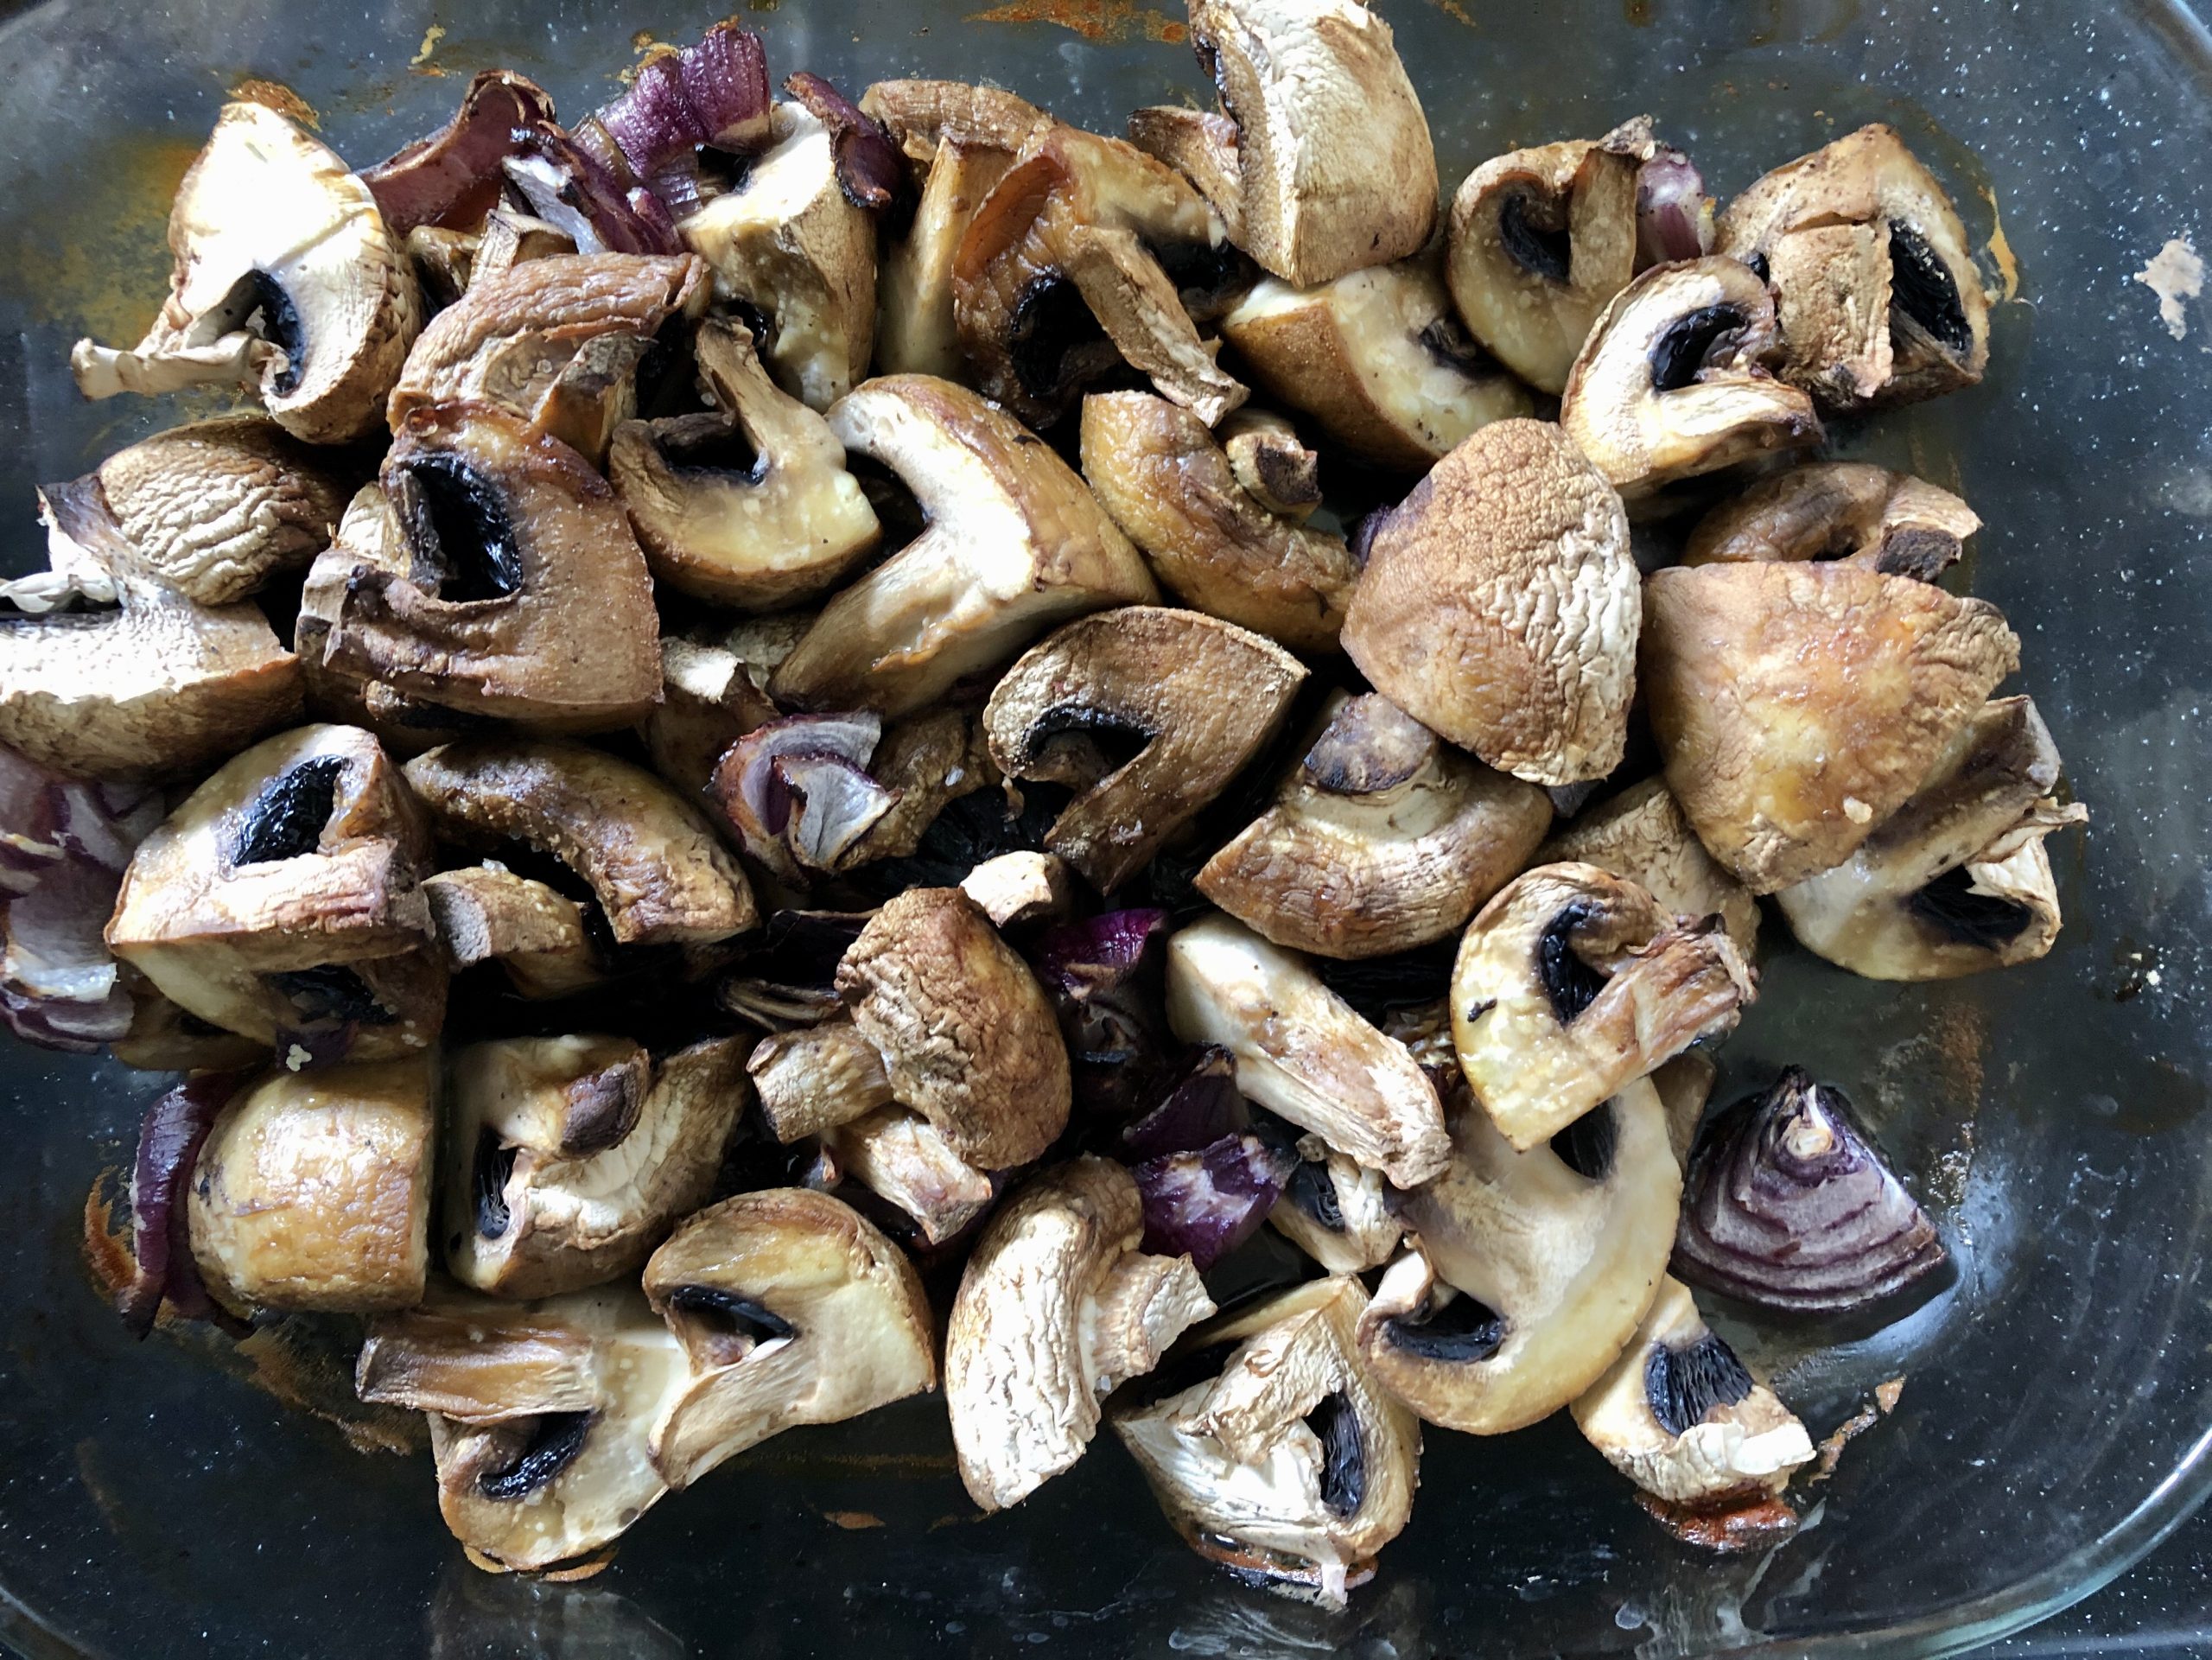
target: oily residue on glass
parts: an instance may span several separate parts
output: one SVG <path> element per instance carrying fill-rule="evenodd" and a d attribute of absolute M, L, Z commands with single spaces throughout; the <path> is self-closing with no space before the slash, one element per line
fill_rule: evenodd
<path fill-rule="evenodd" d="M 200 137 L 116 130 L 85 156 L 70 174 L 71 210 L 42 221 L 69 227 L 62 240 L 17 241 L 8 249 L 7 266 L 24 309 L 35 322 L 62 325 L 109 343 L 135 344 L 151 323 L 167 291 L 173 263 L 163 232 L 172 200 L 202 141 Z M 40 223 L 40 216 L 28 215 L 20 223 Z"/>
<path fill-rule="evenodd" d="M 1187 25 L 1158 10 L 1135 4 L 1134 0 L 1007 0 L 1006 3 L 969 15 L 966 22 L 994 23 L 1049 23 L 1069 30 L 1097 43 L 1117 43 L 1141 38 L 1158 42 L 1179 43 L 1187 39 Z"/>

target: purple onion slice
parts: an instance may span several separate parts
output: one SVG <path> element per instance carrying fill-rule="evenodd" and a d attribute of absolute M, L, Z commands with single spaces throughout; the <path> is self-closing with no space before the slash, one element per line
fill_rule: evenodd
<path fill-rule="evenodd" d="M 419 225 L 473 231 L 498 202 L 504 182 L 502 162 L 518 152 L 515 132 L 555 118 L 554 101 L 543 90 L 520 75 L 498 70 L 481 73 L 472 80 L 456 115 L 442 130 L 409 144 L 387 160 L 360 173 L 394 237 L 402 237 Z"/>
<path fill-rule="evenodd" d="M 824 124 L 830 138 L 834 166 L 842 192 L 851 205 L 869 212 L 880 212 L 891 207 L 906 181 L 899 150 L 882 126 L 844 98 L 827 79 L 803 71 L 786 79 L 785 91 Z"/>
<path fill-rule="evenodd" d="M 1714 239 L 1713 204 L 1705 193 L 1701 174 L 1682 151 L 1661 144 L 1637 171 L 1637 268 L 1698 258 L 1711 251 Z"/>
<path fill-rule="evenodd" d="M 1207 1269 L 1257 1231 L 1293 1173 L 1296 1156 L 1286 1149 L 1269 1147 L 1252 1134 L 1225 1135 L 1198 1151 L 1174 1153 L 1141 1161 L 1131 1167 L 1143 1202 L 1145 1222 L 1144 1250 L 1162 1255 L 1188 1254 L 1198 1269 Z"/>
<path fill-rule="evenodd" d="M 712 28 L 699 42 L 678 51 L 662 51 L 639 63 L 629 90 L 596 111 L 590 121 L 614 146 L 632 180 L 651 180 L 704 145 L 742 153 L 763 146 L 770 135 L 771 100 L 764 51 L 758 37 L 727 21 Z M 602 155 L 599 157 L 619 179 L 625 171 Z"/>
<path fill-rule="evenodd" d="M 207 1318 L 214 1311 L 191 1254 L 187 1224 L 187 1191 L 194 1163 L 217 1116 L 244 1080 L 245 1073 L 202 1073 L 156 1099 L 143 1119 L 132 1182 L 133 1251 L 137 1270 L 118 1300 L 118 1311 L 130 1332 L 142 1339 L 150 1329 L 164 1298 L 187 1319 Z"/>
<path fill-rule="evenodd" d="M 1173 1045 L 1166 1024 L 1162 961 L 1168 916 L 1164 910 L 1144 908 L 1113 912 L 1048 930 L 1034 944 L 1032 964 L 1056 1008 L 1070 1052 L 1077 1109 L 1090 1116 L 1113 1120 L 1131 1118 L 1151 1099 L 1166 1074 Z"/>
<path fill-rule="evenodd" d="M 1140 1161 L 1201 1149 L 1225 1136 L 1237 1135 L 1251 1128 L 1251 1113 L 1236 1083 L 1233 1059 L 1225 1048 L 1207 1044 L 1196 1049 L 1173 1079 L 1161 1101 L 1122 1133 L 1125 1155 Z"/>
<path fill-rule="evenodd" d="M 581 253 L 672 254 L 683 251 L 664 208 L 642 215 L 631 200 L 632 191 L 553 123 L 541 122 L 516 130 L 517 151 L 501 163 L 507 177 L 522 193 L 533 213 L 568 234 Z"/>

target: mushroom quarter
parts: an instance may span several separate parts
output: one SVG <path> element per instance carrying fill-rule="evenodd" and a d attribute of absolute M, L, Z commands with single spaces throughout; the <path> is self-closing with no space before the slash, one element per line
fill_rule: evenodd
<path fill-rule="evenodd" d="M 1753 485 L 1739 497 L 1714 507 L 1691 531 L 1683 554 L 1685 565 L 1751 561 L 1847 561 L 1887 574 L 1933 582 L 1961 557 L 1964 541 L 1981 528 L 1980 518 L 1957 495 L 1924 480 L 1859 462 L 1816 462 L 1789 469 Z"/>
<path fill-rule="evenodd" d="M 1718 914 L 1729 938 L 1749 962 L 1758 940 L 1758 909 L 1751 894 L 1706 850 L 1662 777 L 1639 781 L 1556 830 L 1529 862 L 1535 866 L 1573 862 L 1593 866 L 1642 886 L 1669 914 L 1695 919 Z"/>

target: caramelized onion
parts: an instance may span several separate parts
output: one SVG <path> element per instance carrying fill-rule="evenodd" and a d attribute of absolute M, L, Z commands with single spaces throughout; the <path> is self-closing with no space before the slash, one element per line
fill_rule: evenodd
<path fill-rule="evenodd" d="M 1130 1167 L 1144 1205 L 1145 1230 L 1142 1250 L 1167 1256 L 1188 1253 L 1195 1268 L 1205 1270 L 1255 1231 L 1282 1193 L 1298 1161 L 1288 1148 L 1268 1146 L 1252 1134 L 1224 1135 L 1199 1150 L 1174 1153 L 1144 1161 Z"/>

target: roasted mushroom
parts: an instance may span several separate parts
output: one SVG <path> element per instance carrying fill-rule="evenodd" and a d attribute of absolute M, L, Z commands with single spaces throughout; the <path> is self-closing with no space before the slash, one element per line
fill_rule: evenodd
<path fill-rule="evenodd" d="M 766 689 L 769 677 L 813 623 L 810 613 L 786 613 L 747 620 L 726 630 L 702 631 L 700 637 L 664 636 L 661 644 L 663 684 L 661 699 L 645 717 L 640 731 L 655 771 L 689 799 L 704 793 L 721 756 L 734 741 L 779 716 Z"/>
<path fill-rule="evenodd" d="M 1395 1212 L 1382 1174 L 1329 1148 L 1323 1137 L 1309 1134 L 1297 1142 L 1299 1161 L 1280 1200 L 1268 1212 L 1268 1221 L 1328 1273 L 1349 1275 L 1382 1266 L 1397 1255 L 1403 1237 L 1404 1225 Z"/>
<path fill-rule="evenodd" d="M 1517 420 L 1491 424 L 1461 443 L 1375 529 L 1342 634 L 1344 650 L 1376 690 L 1418 722 L 1502 770 L 1538 784 L 1560 785 L 1605 776 L 1623 757 L 1642 612 L 1625 514 L 1615 490 L 1555 425 Z"/>
<path fill-rule="evenodd" d="M 779 385 L 813 410 L 826 410 L 867 377 L 876 315 L 875 231 L 872 216 L 849 200 L 839 181 L 830 133 L 813 113 L 796 103 L 780 103 L 773 111 L 773 143 L 753 162 L 737 186 L 710 201 L 679 226 L 684 243 L 712 267 L 715 299 L 760 321 L 761 357 Z"/>
<path fill-rule="evenodd" d="M 1669 787 L 1707 848 L 1755 893 L 1770 893 L 1840 864 L 1910 796 L 1997 684 L 2018 667 L 2018 641 L 1993 605 L 1847 563 L 1742 563 L 1660 570 L 1647 580 L 1641 679 Z"/>
<path fill-rule="evenodd" d="M 1512 1146 L 1525 1151 L 1548 1140 L 1697 1040 L 1732 1030 L 1755 988 L 1754 976 L 1715 918 L 1690 923 L 1673 918 L 1643 887 L 1589 864 L 1541 865 L 1514 881 L 1478 913 L 1463 937 L 1452 980 L 1453 1040 L 1461 1068 L 1480 1105 Z"/>
<path fill-rule="evenodd" d="M 929 706 L 963 678 L 997 668 L 1042 630 L 1069 616 L 1119 603 L 1149 603 L 1158 595 L 1141 558 L 1067 465 L 1008 416 L 965 389 L 931 377 L 904 375 L 871 380 L 831 410 L 830 430 L 847 448 L 891 467 L 912 491 L 928 522 L 923 533 L 829 602 L 807 635 L 778 669 L 769 688 L 780 703 L 810 709 L 871 708 L 892 717 Z"/>
<path fill-rule="evenodd" d="M 1607 1372 L 1571 1406 L 1577 1426 L 1608 1461 L 1656 1499 L 1701 1511 L 1720 1510 L 1780 1495 L 1794 1470 L 1811 1460 L 1815 1450 L 1802 1423 L 1745 1367 L 1726 1342 L 1707 1328 L 1687 1288 L 1665 1276 L 1641 1326 Z"/>
<path fill-rule="evenodd" d="M 1066 862 L 1052 853 L 1017 850 L 985 860 L 973 867 L 959 885 L 1001 932 L 1017 925 L 1065 918 L 1072 906 L 1072 883 Z"/>
<path fill-rule="evenodd" d="M 1199 893 L 1276 944 L 1335 958 L 1375 957 L 1428 944 L 1459 929 L 1480 905 L 1526 863 L 1551 820 L 1550 803 L 1536 786 L 1502 775 L 1452 748 L 1377 693 L 1340 701 L 1301 761 L 1285 779 L 1272 806 L 1216 853 L 1195 878 Z"/>
<path fill-rule="evenodd" d="M 1224 417 L 1217 433 L 1233 478 L 1254 500 L 1268 512 L 1303 524 L 1322 503 L 1318 454 L 1301 441 L 1293 423 L 1282 415 L 1247 405 Z"/>
<path fill-rule="evenodd" d="M 607 467 L 657 579 L 710 602 L 760 610 L 785 606 L 834 586 L 876 542 L 880 526 L 856 480 L 845 470 L 843 448 L 819 415 L 776 389 L 755 355 L 749 331 L 722 318 L 702 325 L 696 343 L 700 377 L 720 412 L 625 424 L 615 434 Z"/>
<path fill-rule="evenodd" d="M 1780 340 L 1772 297 L 1757 274 L 1732 258 L 1710 258 L 1651 268 L 1624 288 L 1599 317 L 1567 378 L 1559 418 L 1566 434 L 1630 502 L 1644 502 L 1676 481 L 1726 468 L 1771 452 L 1819 444 L 1823 435 L 1809 397 L 1764 367 Z"/>
<path fill-rule="evenodd" d="M 1014 93 L 999 87 L 951 80 L 897 79 L 874 83 L 863 92 L 859 107 L 893 136 L 911 164 L 931 165 L 942 143 L 948 138 L 960 143 L 992 148 L 1011 156 L 1032 137 L 1056 124 L 1052 117 Z"/>
<path fill-rule="evenodd" d="M 411 1307 L 424 1294 L 437 1114 L 435 1061 L 425 1057 L 296 1072 L 280 1065 L 233 1097 L 215 1119 L 188 1182 L 188 1215 L 192 1255 L 209 1293 L 229 1309 L 359 1313 Z"/>
<path fill-rule="evenodd" d="M 1840 410 L 1934 396 L 1980 381 L 1988 357 L 1989 304 L 1962 226 L 1948 195 L 1891 127 L 1872 124 L 1764 175 L 1732 200 L 1719 226 L 1721 253 L 1761 262 L 1777 297 L 1783 348 L 1783 375 Z"/>
<path fill-rule="evenodd" d="M 1573 1400 L 1597 1381 L 1628 1342 L 1657 1293 L 1674 1238 L 1681 1188 L 1656 1091 L 1641 1078 L 1581 1121 L 1573 1136 L 1516 1152 L 1477 1103 L 1463 1101 L 1452 1116 L 1452 1157 L 1444 1173 L 1401 1200 L 1401 1212 L 1420 1246 L 1388 1269 L 1358 1326 L 1359 1346 L 1376 1379 L 1429 1422 L 1480 1434 L 1522 1428 Z"/>
<path fill-rule="evenodd" d="M 421 323 L 419 296 L 411 267 L 365 184 L 329 149 L 274 109 L 252 101 L 226 103 L 210 137 L 181 181 L 169 217 L 168 242 L 176 261 L 169 293 L 151 330 L 128 353 L 79 340 L 71 356 L 79 390 L 95 399 L 125 391 L 156 393 L 214 383 L 249 385 L 286 431 L 310 442 L 341 442 L 364 436 L 378 426 L 385 400 Z"/>
<path fill-rule="evenodd" d="M 841 1421 L 937 1385 L 932 1320 L 918 1277 L 899 1250 L 875 1227 L 836 1198 L 801 1188 L 741 1193 L 691 1217 L 654 1253 L 644 1273 L 645 1293 L 679 1339 L 690 1361 L 691 1377 L 652 1434 L 652 1458 L 672 1487 L 683 1488 L 721 1462 L 791 1426 Z"/>
<path fill-rule="evenodd" d="M 1824 958 L 1870 978 L 1910 981 L 1944 978 L 2036 960 L 2050 951 L 2060 925 L 2058 900 L 2044 839 L 2057 829 L 2087 820 L 2086 808 L 2055 800 L 2062 765 L 2047 728 L 2028 697 L 2012 697 L 1988 703 L 1958 731 L 1915 792 L 1837 868 L 1778 891 L 1775 898 L 1799 941 Z"/>
<path fill-rule="evenodd" d="M 316 561 L 302 596 L 296 644 L 320 681 L 359 698 L 372 720 L 397 702 L 416 709 L 403 720 L 412 735 L 435 735 L 437 709 L 453 727 L 493 719 L 547 733 L 593 732 L 632 725 L 655 701 L 660 683 L 652 581 L 620 506 L 602 478 L 574 450 L 489 403 L 454 403 L 419 410 L 404 420 L 376 485 L 365 489 L 348 510 L 337 542 Z"/>
<path fill-rule="evenodd" d="M 1255 634 L 1198 613 L 1131 606 L 1070 623 L 1030 651 L 1000 678 L 983 719 L 994 761 L 1009 778 L 1061 782 L 1081 792 L 1051 826 L 1046 843 L 1098 889 L 1109 893 L 1148 861 L 1168 836 L 1216 796 L 1274 733 L 1306 671 L 1291 654 Z"/>
<path fill-rule="evenodd" d="M 1015 148 L 967 140 L 948 133 L 938 140 L 934 156 L 925 159 L 926 175 L 911 226 L 885 252 L 879 275 L 875 364 L 886 374 L 920 373 L 956 379 L 965 371 L 956 324 L 953 270 L 959 245 L 977 210 L 1012 162 Z"/>
<path fill-rule="evenodd" d="M 204 1021 L 281 1048 L 295 1068 L 305 1059 L 385 1059 L 421 1051 L 436 1038 L 442 1019 L 447 976 L 419 880 L 429 868 L 430 841 L 421 808 L 372 736 L 355 728 L 311 725 L 259 743 L 218 770 L 137 848 L 105 933 L 110 947 L 175 1003 Z"/>
<path fill-rule="evenodd" d="M 938 1245 L 959 1234 L 988 1207 L 998 1192 L 989 1174 L 963 1160 L 931 1121 L 894 1105 L 872 1111 L 821 1133 L 822 1144 L 842 1173 L 912 1218 L 925 1244 Z"/>
<path fill-rule="evenodd" d="M 1157 576 L 1179 598 L 1201 612 L 1268 636 L 1296 651 L 1332 652 L 1358 569 L 1341 537 L 1307 526 L 1262 504 L 1240 480 L 1222 446 L 1195 415 L 1160 398 L 1139 391 L 1093 394 L 1083 402 L 1081 448 L 1084 478 L 1103 506 L 1147 557 Z"/>
<path fill-rule="evenodd" d="M 607 972 L 582 905 L 545 883 L 519 875 L 494 861 L 427 876 L 422 887 L 449 967 L 457 970 L 490 961 L 498 961 L 519 995 L 529 999 L 559 998 L 603 983 Z"/>
<path fill-rule="evenodd" d="M 1817 462 L 1790 469 L 1760 482 L 1707 513 L 1690 534 L 1681 562 L 1688 565 L 1745 561 L 1846 560 L 1887 574 L 1933 581 L 1961 557 L 1963 542 L 1980 528 L 1980 518 L 1957 496 L 1923 480 L 1862 463 Z"/>
<path fill-rule="evenodd" d="M 1136 1250 L 1143 1232 L 1142 1206 L 1135 1181 L 1118 1163 L 1090 1155 L 1034 1176 L 992 1218 L 969 1260 L 947 1324 L 945 1391 L 962 1479 L 975 1503 L 988 1511 L 1010 1507 L 1078 1460 L 1099 1426 L 1101 1400 L 1122 1383 L 1148 1372 L 1184 1330 L 1215 1310 L 1188 1258 L 1149 1256 Z"/>
<path fill-rule="evenodd" d="M 825 1132 L 893 1103 L 894 1097 L 880 1053 L 849 1020 L 829 1020 L 819 1024 L 769 1034 L 755 1046 L 747 1062 L 766 1124 L 780 1142 L 788 1143 Z"/>
<path fill-rule="evenodd" d="M 1217 1043 L 1235 1058 L 1237 1086 L 1244 1094 L 1401 1186 L 1412 1186 L 1439 1173 L 1449 1154 L 1437 1091 L 1401 1043 L 1384 1035 L 1321 983 L 1307 964 L 1228 919 L 1212 915 L 1174 934 L 1168 942 L 1166 988 L 1169 1018 L 1176 1035 L 1187 1042 Z"/>
<path fill-rule="evenodd" d="M 442 1199 L 446 1267 L 464 1285 L 499 1295 L 533 1299 L 579 1289 L 626 1275 L 643 1262 L 672 1225 L 706 1200 L 743 1099 L 744 1040 L 727 1039 L 702 1043 L 658 1061 L 627 1038 L 580 1036 L 503 1040 L 470 1045 L 449 1059 Z"/>
<path fill-rule="evenodd" d="M 1527 862 L 1538 866 L 1572 862 L 1593 866 L 1643 887 L 1668 914 L 1696 919 L 1718 914 L 1730 939 L 1749 962 L 1756 945 L 1759 911 L 1750 893 L 1707 853 L 1662 777 L 1653 777 L 1632 785 L 1558 830 Z"/>
<path fill-rule="evenodd" d="M 1419 1424 L 1370 1375 L 1358 1352 L 1355 1336 L 1368 1296 L 1357 1280 L 1346 1276 L 1309 1282 L 1201 1327 L 1189 1339 L 1198 1355 L 1229 1354 L 1205 1379 L 1168 1396 L 1115 1413 L 1113 1427 L 1143 1469 L 1165 1513 L 1194 1549 L 1234 1571 L 1333 1607 L 1374 1574 L 1376 1554 L 1402 1530 L 1410 1516 L 1421 1444 Z"/>

